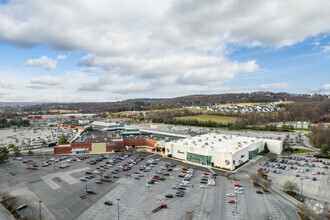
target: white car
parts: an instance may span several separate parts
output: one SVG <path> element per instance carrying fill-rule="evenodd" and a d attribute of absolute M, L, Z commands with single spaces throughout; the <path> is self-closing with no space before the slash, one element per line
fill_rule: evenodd
<path fill-rule="evenodd" d="M 15 159 L 21 161 L 22 159 L 23 158 L 19 157 Z"/>
<path fill-rule="evenodd" d="M 92 173 L 98 174 L 100 172 L 96 170 Z"/>
<path fill-rule="evenodd" d="M 243 188 L 241 187 L 235 187 L 235 190 L 243 190 Z"/>
<path fill-rule="evenodd" d="M 242 191 L 238 190 L 235 190 L 234 193 L 238 194 L 242 194 Z"/>
<path fill-rule="evenodd" d="M 207 188 L 209 186 L 205 185 L 200 185 L 200 188 Z"/>
<path fill-rule="evenodd" d="M 215 186 L 216 185 L 214 181 L 210 181 L 209 180 L 208 185 Z"/>
<path fill-rule="evenodd" d="M 230 197 L 235 197 L 235 194 L 233 193 L 227 193 L 227 196 Z"/>
<path fill-rule="evenodd" d="M 75 161 L 80 162 L 83 160 L 78 159 Z"/>

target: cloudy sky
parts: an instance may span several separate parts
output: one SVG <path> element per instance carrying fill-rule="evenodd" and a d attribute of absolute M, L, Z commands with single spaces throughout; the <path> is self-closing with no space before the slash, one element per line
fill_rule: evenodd
<path fill-rule="evenodd" d="M 172 0 L 110 0 L 0 0 L 0 101 L 35 101 L 50 102 L 111 101 L 142 97 L 172 97 L 193 94 L 207 94 L 237 92 L 268 91 L 298 93 L 330 93 L 330 0 L 324 0 L 248 0 Z"/>

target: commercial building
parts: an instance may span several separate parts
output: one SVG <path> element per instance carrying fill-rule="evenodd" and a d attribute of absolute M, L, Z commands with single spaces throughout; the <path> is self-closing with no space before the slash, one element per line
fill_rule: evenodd
<path fill-rule="evenodd" d="M 238 166 L 255 157 L 263 150 L 266 142 L 269 150 L 277 154 L 280 154 L 282 150 L 282 141 L 247 137 L 240 136 L 226 135 L 214 133 L 209 133 L 203 135 L 172 141 L 165 144 L 165 151 L 166 155 L 172 154 L 171 155 L 176 158 L 195 163 L 204 165 L 218 167 L 233 170 Z"/>

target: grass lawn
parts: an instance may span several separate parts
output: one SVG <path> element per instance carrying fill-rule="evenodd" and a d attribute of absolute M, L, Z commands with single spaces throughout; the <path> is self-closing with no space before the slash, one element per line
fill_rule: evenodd
<path fill-rule="evenodd" d="M 314 152 L 316 151 L 308 149 L 300 148 L 293 148 L 294 152 L 292 153 L 307 153 Z"/>
<path fill-rule="evenodd" d="M 214 121 L 218 123 L 222 122 L 223 123 L 230 122 L 234 122 L 238 119 L 235 117 L 224 116 L 208 115 L 197 115 L 195 116 L 188 116 L 176 117 L 176 119 L 187 120 L 191 119 L 192 120 L 197 119 L 199 121 L 210 121 L 208 120 Z"/>

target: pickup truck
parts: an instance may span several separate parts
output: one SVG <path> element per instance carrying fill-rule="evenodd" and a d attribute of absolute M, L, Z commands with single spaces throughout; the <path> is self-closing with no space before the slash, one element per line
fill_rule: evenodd
<path fill-rule="evenodd" d="M 167 208 L 167 205 L 163 204 L 159 206 L 153 210 L 152 209 L 152 213 L 155 213 L 164 208 Z"/>

